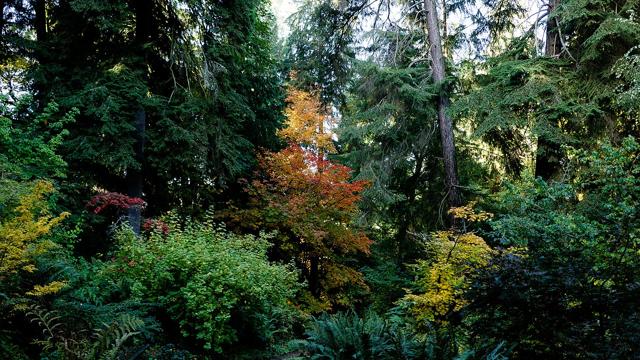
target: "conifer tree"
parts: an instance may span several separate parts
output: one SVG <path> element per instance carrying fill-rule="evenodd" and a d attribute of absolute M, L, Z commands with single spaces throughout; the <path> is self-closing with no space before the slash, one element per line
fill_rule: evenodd
<path fill-rule="evenodd" d="M 433 80 L 439 88 L 438 105 L 438 118 L 443 156 L 443 161 L 446 175 L 445 182 L 449 207 L 453 208 L 461 204 L 461 199 L 457 169 L 453 128 L 452 121 L 448 113 L 449 107 L 449 101 L 447 89 L 444 58 L 442 50 L 442 41 L 440 35 L 440 27 L 436 8 L 435 0 L 424 0 L 424 5 L 426 13 L 426 20 L 428 31 Z"/>

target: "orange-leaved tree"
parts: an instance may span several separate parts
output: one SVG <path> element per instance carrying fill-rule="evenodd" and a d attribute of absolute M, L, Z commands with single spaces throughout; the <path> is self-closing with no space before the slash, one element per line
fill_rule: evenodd
<path fill-rule="evenodd" d="M 301 274 L 308 285 L 308 291 L 303 295 L 302 304 L 310 311 L 323 311 L 339 306 L 349 306 L 358 293 L 367 290 L 362 275 L 352 266 L 357 257 L 368 254 L 371 241 L 364 232 L 352 224 L 357 214 L 360 194 L 367 185 L 366 181 L 350 181 L 352 169 L 325 159 L 328 153 L 334 150 L 331 130 L 324 127 L 328 122 L 316 96 L 305 91 L 289 88 L 289 98 L 290 104 L 286 111 L 288 126 L 279 133 L 290 145 L 280 152 L 264 152 L 258 156 L 259 166 L 254 179 L 246 184 L 249 207 L 242 209 L 232 206 L 224 213 L 231 225 L 254 230 L 278 230 L 279 235 L 274 238 L 273 257 L 282 260 L 293 260 L 301 270 Z"/>

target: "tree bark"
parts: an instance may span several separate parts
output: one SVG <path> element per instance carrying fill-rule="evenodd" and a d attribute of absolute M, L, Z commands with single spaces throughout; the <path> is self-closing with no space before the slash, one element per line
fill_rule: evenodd
<path fill-rule="evenodd" d="M 134 117 L 135 121 L 134 123 L 135 129 L 134 138 L 135 136 L 135 142 L 134 146 L 135 158 L 139 165 L 139 168 L 135 169 L 128 169 L 126 177 L 128 196 L 141 198 L 143 194 L 143 181 L 144 145 L 144 138 L 146 119 L 146 111 L 140 106 Z M 140 234 L 141 222 L 141 208 L 138 206 L 129 207 L 128 215 L 129 223 L 134 232 L 138 235 Z"/>
<path fill-rule="evenodd" d="M 45 40 L 47 31 L 47 21 L 46 4 L 46 0 L 34 0 L 32 4 L 34 8 L 35 14 L 35 23 L 36 37 L 38 42 L 42 42 Z"/>
<path fill-rule="evenodd" d="M 547 18 L 546 32 L 545 56 L 559 56 L 561 49 L 561 43 L 559 35 L 558 27 L 558 23 L 557 19 L 555 15 L 550 13 L 556 10 L 560 3 L 560 0 L 549 0 L 548 7 L 549 14 Z"/>
<path fill-rule="evenodd" d="M 561 167 L 560 161 L 562 157 L 562 152 L 559 144 L 548 140 L 543 136 L 539 136 L 537 145 L 535 171 L 535 176 L 548 180 L 560 171 Z M 551 13 L 560 5 L 560 0 L 549 0 L 548 7 L 549 14 L 547 19 L 546 30 L 545 56 L 552 57 L 559 57 L 562 50 L 562 45 L 560 39 L 560 34 L 558 30 L 558 22 L 556 16 Z"/>
<path fill-rule="evenodd" d="M 136 104 L 137 110 L 134 115 L 134 155 L 135 159 L 138 164 L 138 168 L 131 168 L 127 170 L 126 179 L 128 196 L 141 198 L 143 194 L 144 172 L 144 142 L 146 122 L 146 113 L 141 103 Z M 134 5 L 136 24 L 136 31 L 133 49 L 133 55 L 140 57 L 140 63 L 139 70 L 144 73 L 146 70 L 146 54 L 145 45 L 150 39 L 153 17 L 152 9 L 153 3 L 151 0 L 135 0 Z M 140 234 L 141 220 L 141 208 L 137 206 L 129 208 L 128 215 L 129 223 L 134 232 L 138 235 Z M 142 75 L 143 79 L 147 76 Z"/>
<path fill-rule="evenodd" d="M 437 108 L 443 155 L 443 159 L 445 171 L 445 186 L 447 190 L 449 208 L 461 205 L 461 200 L 457 170 L 453 129 L 452 122 L 447 113 L 449 105 L 449 98 L 444 84 L 445 76 L 445 70 L 439 26 L 435 0 L 424 0 L 428 34 L 430 45 L 430 51 L 433 76 L 434 83 L 440 87 Z"/>

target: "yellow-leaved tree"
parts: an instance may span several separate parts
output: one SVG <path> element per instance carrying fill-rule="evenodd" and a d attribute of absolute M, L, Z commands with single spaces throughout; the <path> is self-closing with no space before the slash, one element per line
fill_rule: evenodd
<path fill-rule="evenodd" d="M 319 154 L 326 154 L 335 152 L 335 148 L 333 142 L 333 134 L 332 130 L 335 120 L 330 113 L 321 103 L 318 95 L 304 90 L 289 86 L 287 90 L 287 101 L 288 105 L 285 111 L 286 120 L 284 128 L 279 131 L 279 136 L 290 143 L 300 145 Z"/>
<path fill-rule="evenodd" d="M 54 187 L 50 182 L 42 181 L 36 181 L 33 185 L 30 192 L 21 196 L 16 207 L 7 213 L 4 219 L 0 219 L 0 291 L 8 296 L 22 294 L 6 294 L 5 291 L 17 291 L 21 290 L 13 286 L 22 272 L 36 272 L 35 258 L 39 255 L 43 254 L 56 246 L 52 241 L 42 238 L 49 233 L 52 228 L 58 224 L 70 214 L 64 213 L 57 216 L 51 215 L 46 200 L 46 196 L 54 191 Z M 40 296 L 57 292 L 66 284 L 60 281 L 55 281 L 44 285 L 36 285 L 30 290 L 26 292 L 27 295 Z"/>

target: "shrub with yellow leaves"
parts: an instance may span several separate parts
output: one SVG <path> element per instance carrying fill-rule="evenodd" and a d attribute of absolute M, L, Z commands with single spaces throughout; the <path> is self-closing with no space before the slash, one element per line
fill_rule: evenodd
<path fill-rule="evenodd" d="M 35 258 L 54 248 L 56 244 L 49 240 L 43 239 L 52 229 L 70 214 L 64 213 L 57 216 L 51 215 L 46 202 L 46 196 L 54 191 L 54 186 L 49 182 L 36 180 L 30 192 L 20 197 L 18 204 L 5 219 L 0 219 L 0 290 L 11 286 L 12 279 L 22 272 L 32 272 L 36 271 Z M 27 295 L 39 296 L 56 292 L 64 286 L 64 282 L 57 281 L 46 285 L 36 285 Z"/>
<path fill-rule="evenodd" d="M 475 270 L 487 264 L 492 251 L 481 237 L 472 232 L 467 232 L 464 225 L 463 230 L 455 229 L 432 233 L 426 244 L 427 252 L 431 255 L 429 259 L 420 261 L 414 266 L 416 273 L 416 284 L 421 293 L 415 294 L 409 291 L 401 301 L 409 306 L 410 310 L 419 321 L 434 321 L 446 323 L 450 315 L 460 310 L 467 303 L 463 296 L 465 289 L 469 287 L 471 280 L 469 275 Z M 473 207 L 476 203 L 471 203 L 465 206 L 450 209 L 449 214 L 463 223 L 488 220 L 493 215 L 482 212 L 476 212 Z"/>

